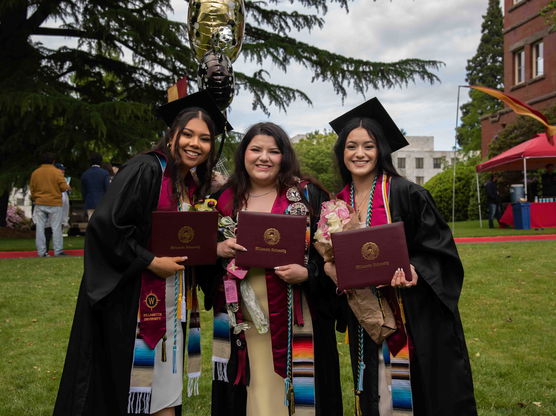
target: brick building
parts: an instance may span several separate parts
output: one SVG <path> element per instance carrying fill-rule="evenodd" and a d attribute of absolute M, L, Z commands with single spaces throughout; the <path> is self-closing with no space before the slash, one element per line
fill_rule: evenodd
<path fill-rule="evenodd" d="M 504 0 L 504 92 L 541 111 L 556 104 L 556 31 L 550 31 L 550 26 L 540 12 L 548 4 L 550 0 Z M 507 107 L 501 111 L 484 117 L 481 121 L 482 135 L 481 152 L 484 158 L 488 152 L 488 145 L 505 126 L 516 119 L 516 114 Z"/>

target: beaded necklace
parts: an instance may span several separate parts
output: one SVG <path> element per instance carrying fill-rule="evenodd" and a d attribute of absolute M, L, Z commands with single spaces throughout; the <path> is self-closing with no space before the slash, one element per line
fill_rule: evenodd
<path fill-rule="evenodd" d="M 355 392 L 355 412 L 356 416 L 363 415 L 360 406 L 360 396 L 363 390 L 363 379 L 365 367 L 363 354 L 364 348 L 364 335 L 362 326 L 357 323 L 357 335 L 358 343 L 357 347 L 358 355 L 358 367 L 357 380 Z M 374 177 L 369 197 L 365 226 L 371 226 L 373 201 L 377 180 L 379 175 L 378 174 Z M 355 188 L 352 181 L 350 188 L 350 204 L 355 211 Z"/>

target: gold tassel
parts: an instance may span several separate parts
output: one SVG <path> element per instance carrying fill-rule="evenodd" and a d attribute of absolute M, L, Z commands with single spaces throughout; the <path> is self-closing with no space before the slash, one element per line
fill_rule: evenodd
<path fill-rule="evenodd" d="M 166 348 L 166 342 L 167 338 L 165 334 L 163 337 L 161 356 L 161 360 L 162 362 L 166 362 L 167 361 Z"/>
<path fill-rule="evenodd" d="M 398 303 L 400 308 L 400 312 L 402 320 L 402 322 L 404 326 L 405 329 L 406 325 L 406 320 L 403 303 L 403 300 L 400 292 L 398 288 L 396 291 L 396 295 Z"/>
<path fill-rule="evenodd" d="M 293 384 L 290 384 L 288 393 L 289 409 L 289 415 L 291 416 L 295 414 L 295 401 Z"/>
<path fill-rule="evenodd" d="M 363 415 L 362 412 L 360 405 L 360 397 L 361 391 L 357 390 L 355 390 L 355 416 L 361 416 Z"/>

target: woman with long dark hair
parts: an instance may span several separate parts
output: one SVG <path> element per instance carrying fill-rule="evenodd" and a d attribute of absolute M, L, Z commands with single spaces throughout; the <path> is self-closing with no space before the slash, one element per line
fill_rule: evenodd
<path fill-rule="evenodd" d="M 334 153 L 345 188 L 336 196 L 352 206 L 362 226 L 374 226 L 403 220 L 410 260 L 412 276 L 406 276 L 401 267 L 393 274 L 390 287 L 369 288 L 367 296 L 378 298 L 377 304 L 387 303 L 395 316 L 397 330 L 380 345 L 374 342 L 363 329 L 351 311 L 347 308 L 350 349 L 356 398 L 356 415 L 377 416 L 410 414 L 422 416 L 471 416 L 477 414 L 469 361 L 457 305 L 463 282 L 463 268 L 450 230 L 438 212 L 431 196 L 425 189 L 401 177 L 393 166 L 391 153 L 409 144 L 378 100 L 374 98 L 331 122 L 331 126 L 339 134 Z M 325 263 L 325 271 L 335 282 L 336 271 L 333 263 Z"/>
<path fill-rule="evenodd" d="M 290 414 L 303 415 L 342 415 L 342 407 L 339 374 L 339 365 L 334 325 L 338 301 L 334 286 L 324 274 L 322 257 L 311 247 L 310 238 L 314 234 L 322 202 L 328 199 L 328 194 L 313 181 L 302 177 L 297 159 L 287 134 L 278 126 L 269 122 L 256 124 L 248 130 L 238 148 L 235 157 L 235 170 L 227 185 L 218 195 L 217 209 L 223 216 L 235 219 L 240 210 L 308 216 L 306 265 L 289 264 L 270 269 L 251 268 L 240 284 L 248 286 L 254 295 L 250 300 L 243 296 L 237 308 L 227 304 L 221 292 L 215 303 L 215 322 L 221 322 L 219 335 L 215 333 L 215 345 L 229 354 L 219 357 L 213 352 L 216 370 L 213 386 L 212 414 L 226 416 L 254 415 L 261 416 L 284 416 Z M 245 250 L 231 237 L 218 244 L 218 256 L 227 260 L 234 258 L 237 250 Z M 225 278 L 240 285 L 231 271 Z"/>
<path fill-rule="evenodd" d="M 133 158 L 121 167 L 89 222 L 85 244 L 84 273 L 80 290 L 63 373 L 54 412 L 55 415 L 119 415 L 134 414 L 181 415 L 182 401 L 185 329 L 183 325 L 188 290 L 194 294 L 188 267 L 184 273 L 183 257 L 158 257 L 149 251 L 152 211 L 186 211 L 202 199 L 209 189 L 211 172 L 215 161 L 215 137 L 229 126 L 207 92 L 193 94 L 159 107 L 158 114 L 170 128 L 154 149 Z M 189 382 L 195 384 L 197 374 L 192 373 Z"/>

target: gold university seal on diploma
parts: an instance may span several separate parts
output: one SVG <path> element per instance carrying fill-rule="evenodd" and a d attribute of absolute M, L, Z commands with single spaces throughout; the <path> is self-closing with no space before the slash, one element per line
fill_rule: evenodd
<path fill-rule="evenodd" d="M 279 243 L 280 239 L 280 232 L 275 228 L 269 228 L 265 230 L 264 235 L 264 240 L 266 244 L 271 245 L 275 245 Z"/>
<path fill-rule="evenodd" d="M 186 244 L 190 243 L 193 240 L 195 233 L 193 228 L 189 226 L 182 226 L 178 232 L 178 239 L 181 243 Z"/>
<path fill-rule="evenodd" d="M 368 243 L 364 243 L 361 247 L 361 254 L 364 259 L 368 260 L 372 260 L 376 259 L 379 255 L 379 246 L 373 242 L 366 242 Z"/>

